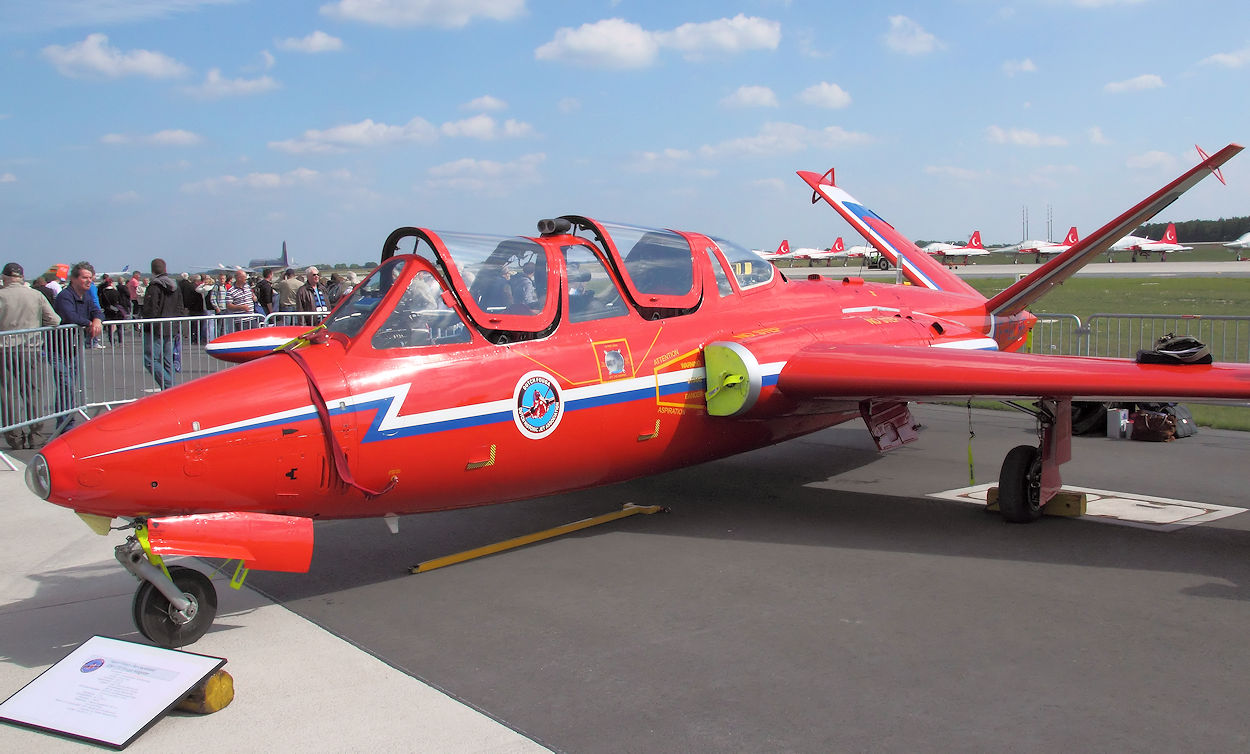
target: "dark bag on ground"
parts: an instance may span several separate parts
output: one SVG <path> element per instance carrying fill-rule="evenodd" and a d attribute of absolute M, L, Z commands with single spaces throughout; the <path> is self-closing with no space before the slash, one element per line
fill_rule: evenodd
<path fill-rule="evenodd" d="M 1176 428 L 1175 436 L 1179 439 L 1189 437 L 1197 433 L 1197 427 L 1192 415 L 1188 409 L 1183 405 L 1179 404 L 1167 404 L 1161 409 L 1165 412 L 1173 416 L 1175 420 Z"/>
<path fill-rule="evenodd" d="M 1148 364 L 1211 364 L 1213 360 L 1208 347 L 1193 337 L 1186 335 L 1179 336 L 1169 333 L 1158 340 L 1153 350 L 1138 350 L 1136 358 L 1137 363 Z"/>
<path fill-rule="evenodd" d="M 1164 442 L 1174 440 L 1177 435 L 1177 425 L 1176 418 L 1167 412 L 1140 409 L 1129 414 L 1132 425 L 1130 439 L 1141 441 Z"/>

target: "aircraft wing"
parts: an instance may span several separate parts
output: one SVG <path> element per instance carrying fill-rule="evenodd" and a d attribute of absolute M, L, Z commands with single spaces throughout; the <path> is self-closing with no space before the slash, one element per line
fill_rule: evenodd
<path fill-rule="evenodd" d="M 781 370 L 776 387 L 786 395 L 797 398 L 864 399 L 881 398 L 918 399 L 982 397 L 995 398 L 1046 397 L 1098 401 L 1133 399 L 1154 401 L 1201 400 L 1212 402 L 1250 402 L 1250 372 L 1245 365 L 1175 365 L 1139 364 L 1129 359 L 1044 355 L 910 346 L 815 344 L 796 353 Z"/>

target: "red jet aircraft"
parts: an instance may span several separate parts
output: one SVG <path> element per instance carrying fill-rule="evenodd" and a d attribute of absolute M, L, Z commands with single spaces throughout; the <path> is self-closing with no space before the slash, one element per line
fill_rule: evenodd
<path fill-rule="evenodd" d="M 882 450 L 916 438 L 908 401 L 942 396 L 1040 399 L 1033 410 L 1041 430 L 1040 447 L 1022 445 L 1008 452 L 1000 476 L 1000 507 L 1007 521 L 1033 521 L 1060 487 L 1059 465 L 1070 458 L 1071 399 L 1250 399 L 1250 365 L 1143 365 L 1130 360 L 1017 354 L 1036 319 L 1024 309 L 1241 150 L 1231 144 L 989 301 L 823 175 L 800 171 L 799 177 L 896 265 L 910 286 L 811 276 L 791 280 L 741 246 L 705 234 L 604 224 L 579 215 L 540 221 L 538 236 L 504 238 L 400 227 L 384 243 L 381 264 L 313 330 L 289 327 L 239 332 L 209 344 L 216 355 L 243 363 L 101 415 L 50 442 L 29 464 L 26 483 L 41 498 L 76 511 L 103 533 L 117 517 L 132 531 L 116 556 L 141 582 L 132 607 L 138 629 L 158 645 L 183 646 L 202 636 L 216 613 L 216 590 L 200 571 L 162 563 L 167 554 L 239 560 L 246 568 L 304 572 L 311 559 L 314 519 L 387 517 L 518 500 L 607 484 L 748 451 L 861 417 Z M 560 459 L 535 475 L 534 458 Z"/>

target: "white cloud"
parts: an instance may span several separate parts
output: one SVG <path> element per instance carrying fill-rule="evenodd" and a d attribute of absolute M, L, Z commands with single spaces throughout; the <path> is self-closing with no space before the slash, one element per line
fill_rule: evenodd
<path fill-rule="evenodd" d="M 462 137 L 483 140 L 491 140 L 502 137 L 515 138 L 532 136 L 534 132 L 530 124 L 510 119 L 504 122 L 502 129 L 495 119 L 485 114 L 480 114 L 463 120 L 444 123 L 440 129 L 443 134 L 450 137 Z"/>
<path fill-rule="evenodd" d="M 991 125 L 986 129 L 987 139 L 993 143 L 1030 147 L 1057 146 L 1064 146 L 1068 143 L 1064 138 L 1056 136 L 1043 136 L 1034 131 L 1026 129 L 1004 129 L 996 125 Z"/>
<path fill-rule="evenodd" d="M 1218 53 L 1205 58 L 1200 62 L 1203 64 L 1215 64 L 1230 68 L 1239 68 L 1250 63 L 1250 45 L 1235 51 L 1227 53 Z"/>
<path fill-rule="evenodd" d="M 0 184 L 12 183 L 16 183 L 18 179 L 13 173 L 9 172 L 0 173 Z"/>
<path fill-rule="evenodd" d="M 535 50 L 535 59 L 566 62 L 577 65 L 613 69 L 643 68 L 650 65 L 657 57 L 659 48 L 655 35 L 638 25 L 616 18 L 585 24 L 575 29 L 564 27 L 557 30 L 553 39 Z"/>
<path fill-rule="evenodd" d="M 207 74 L 203 83 L 197 86 L 183 88 L 187 93 L 197 97 L 208 99 L 259 94 L 279 88 L 280 84 L 274 79 L 267 75 L 252 79 L 228 79 L 223 77 L 219 69 L 213 68 Z"/>
<path fill-rule="evenodd" d="M 202 143 L 202 138 L 196 133 L 180 129 L 169 129 L 150 134 L 140 135 L 114 134 L 107 134 L 101 137 L 101 143 L 112 145 L 119 145 L 142 144 L 160 146 L 193 146 Z"/>
<path fill-rule="evenodd" d="M 1008 60 L 1003 62 L 1002 67 L 1003 72 L 1009 77 L 1014 77 L 1017 73 L 1036 72 L 1038 67 L 1029 59 L 1027 58 L 1022 60 Z"/>
<path fill-rule="evenodd" d="M 741 13 L 732 18 L 724 18 L 708 22 L 683 24 L 670 32 L 658 32 L 656 36 L 662 46 L 678 50 L 688 57 L 698 57 L 713 53 L 733 54 L 750 50 L 771 50 L 777 48 L 781 37 L 780 22 L 746 16 Z"/>
<path fill-rule="evenodd" d="M 574 97 L 564 97 L 557 104 L 558 111 L 563 114 L 571 114 L 580 111 L 581 107 L 581 101 Z"/>
<path fill-rule="evenodd" d="M 761 86 L 745 86 L 741 86 L 734 92 L 720 101 L 721 106 L 736 108 L 767 107 L 778 107 L 777 97 L 769 87 Z"/>
<path fill-rule="evenodd" d="M 761 127 L 759 132 L 753 136 L 727 140 L 714 145 L 706 145 L 700 148 L 699 154 L 707 158 L 718 158 L 744 156 L 772 156 L 792 153 L 811 148 L 832 148 L 849 145 L 869 143 L 872 139 L 867 134 L 847 131 L 837 126 L 830 126 L 823 129 L 812 129 L 796 124 L 780 122 L 770 122 Z"/>
<path fill-rule="evenodd" d="M 1120 93 L 1140 91 L 1164 87 L 1165 85 L 1161 77 L 1153 74 L 1146 74 L 1126 80 L 1117 82 L 1110 82 L 1104 86 L 1104 91 L 1111 93 Z"/>
<path fill-rule="evenodd" d="M 638 152 L 633 155 L 633 159 L 623 168 L 627 171 L 633 173 L 645 173 L 664 172 L 687 164 L 695 157 L 690 151 L 669 148 L 656 152 Z"/>
<path fill-rule="evenodd" d="M 53 45 L 43 48 L 40 55 L 52 64 L 63 75 L 74 78 L 86 76 L 102 76 L 108 78 L 117 78 L 134 75 L 157 79 L 177 78 L 189 72 L 185 65 L 161 53 L 140 49 L 128 51 L 122 51 L 109 45 L 107 36 L 99 32 L 88 35 L 83 41 L 67 46 Z"/>
<path fill-rule="evenodd" d="M 269 70 L 273 68 L 276 63 L 274 55 L 267 50 L 262 50 L 260 54 L 262 59 L 262 70 Z"/>
<path fill-rule="evenodd" d="M 1173 155 L 1160 151 L 1149 151 L 1142 154 L 1129 157 L 1126 161 L 1126 166 L 1135 169 L 1148 169 L 1171 170 L 1176 167 L 1178 160 Z"/>
<path fill-rule="evenodd" d="M 76 0 L 39 0 L 39 2 L 11 3 L 0 5 L 0 26 L 12 30 L 35 31 L 48 29 L 116 25 L 156 18 L 166 18 L 177 13 L 194 11 L 205 5 L 233 4 L 239 0 L 130 0 L 122 1 Z"/>
<path fill-rule="evenodd" d="M 799 100 L 805 104 L 832 109 L 839 109 L 847 106 L 852 102 L 849 94 L 835 83 L 821 82 L 802 91 L 799 95 Z"/>
<path fill-rule="evenodd" d="M 1088 128 L 1087 133 L 1090 143 L 1100 145 L 1111 144 L 1110 140 L 1105 137 L 1100 127 L 1096 126 Z"/>
<path fill-rule="evenodd" d="M 465 26 L 478 17 L 499 21 L 506 21 L 521 15 L 525 10 L 525 0 L 337 0 L 339 1 L 321 6 L 320 11 L 323 15 L 342 20 L 356 21 L 386 26 L 435 26 L 447 28 L 459 28 Z"/>
<path fill-rule="evenodd" d="M 310 184 L 318 180 L 322 176 L 318 171 L 306 168 L 299 168 L 285 173 L 263 173 L 255 172 L 242 176 L 226 175 L 185 184 L 181 188 L 182 192 L 218 194 L 228 190 L 246 189 L 261 190 L 270 190 Z"/>
<path fill-rule="evenodd" d="M 541 184 L 543 179 L 539 168 L 547 156 L 541 152 L 522 156 L 511 162 L 502 162 L 466 158 L 428 168 L 429 179 L 424 183 L 427 189 L 436 191 L 449 190 L 496 196 L 508 195 L 513 189 Z"/>
<path fill-rule="evenodd" d="M 883 37 L 886 46 L 894 52 L 910 55 L 917 55 L 930 53 L 945 48 L 944 44 L 937 39 L 934 35 L 924 30 L 918 23 L 903 15 L 889 16 L 890 29 Z"/>
<path fill-rule="evenodd" d="M 287 38 L 275 40 L 275 45 L 278 49 L 289 52 L 316 53 L 339 51 L 343 49 L 342 40 L 319 30 L 317 30 L 302 38 Z"/>
<path fill-rule="evenodd" d="M 437 129 L 421 117 L 415 117 L 406 124 L 399 126 L 376 123 L 370 119 L 351 124 L 337 126 L 324 130 L 306 130 L 300 139 L 269 142 L 269 148 L 294 154 L 341 152 L 351 148 L 368 148 L 410 142 L 431 143 L 437 140 Z"/>
<path fill-rule="evenodd" d="M 484 95 L 461 105 L 461 109 L 465 110 L 486 112 L 487 111 L 498 111 L 507 109 L 508 105 L 505 101 L 490 95 Z"/>
<path fill-rule="evenodd" d="M 724 18 L 708 22 L 684 24 L 670 31 L 652 31 L 620 18 L 612 18 L 585 24 L 577 28 L 562 27 L 556 31 L 553 39 L 535 49 L 535 58 L 605 69 L 633 69 L 646 67 L 654 63 L 661 49 L 675 49 L 689 59 L 701 59 L 712 54 L 733 54 L 751 50 L 776 49 L 780 41 L 780 23 L 740 14 L 732 18 Z"/>
<path fill-rule="evenodd" d="M 983 179 L 989 176 L 989 171 L 980 171 L 948 165 L 938 166 L 931 165 L 924 168 L 926 174 L 948 178 L 961 181 L 974 181 Z"/>

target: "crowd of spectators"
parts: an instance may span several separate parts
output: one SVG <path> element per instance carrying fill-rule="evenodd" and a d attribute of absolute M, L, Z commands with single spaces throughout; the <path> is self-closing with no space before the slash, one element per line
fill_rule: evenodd
<path fill-rule="evenodd" d="M 160 389 L 172 387 L 180 368 L 183 333 L 193 343 L 206 343 L 214 337 L 232 332 L 247 315 L 266 315 L 276 312 L 326 312 L 357 284 L 355 273 L 334 274 L 324 283 L 316 266 L 299 273 L 286 268 L 277 283 L 272 268 L 253 276 L 243 270 L 171 276 L 163 259 L 152 259 L 148 277 L 135 270 L 128 276 L 99 275 L 91 264 L 58 265 L 27 283 L 21 265 L 12 261 L 4 266 L 0 299 L 0 426 L 7 427 L 4 437 L 11 448 L 34 447 L 41 417 L 39 374 L 51 374 L 49 415 L 57 415 L 56 435 L 74 424 L 77 407 L 83 405 L 81 367 L 84 349 L 122 346 L 132 333 L 141 336 L 144 366 Z M 80 330 L 59 330 L 46 337 L 44 332 L 12 332 L 56 326 L 75 325 Z M 159 320 L 132 323 L 126 320 Z"/>

